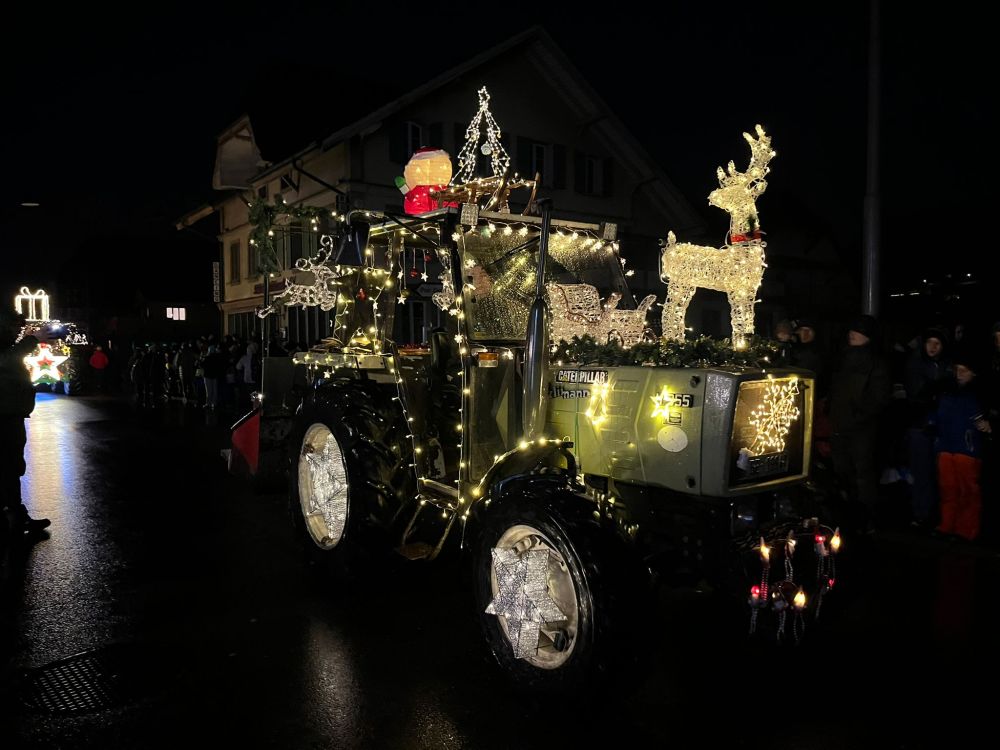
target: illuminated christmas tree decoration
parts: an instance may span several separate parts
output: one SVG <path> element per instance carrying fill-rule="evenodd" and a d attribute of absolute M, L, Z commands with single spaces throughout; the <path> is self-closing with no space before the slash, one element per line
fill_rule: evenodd
<path fill-rule="evenodd" d="M 40 289 L 33 293 L 27 287 L 23 286 L 15 297 L 14 302 L 15 308 L 28 322 L 37 321 L 46 321 L 50 320 L 49 296 L 44 290 Z"/>
<path fill-rule="evenodd" d="M 747 449 L 748 453 L 755 456 L 767 453 L 777 453 L 785 450 L 785 443 L 791 424 L 799 418 L 800 410 L 798 406 L 799 386 L 798 378 L 787 379 L 769 379 L 758 407 L 751 411 L 749 422 L 756 428 L 756 437 Z"/>
<path fill-rule="evenodd" d="M 465 136 L 465 143 L 459 155 L 459 171 L 444 190 L 431 190 L 430 198 L 451 205 L 462 204 L 462 224 L 475 225 L 480 199 L 487 199 L 483 208 L 509 214 L 508 196 L 512 190 L 520 188 L 532 188 L 532 194 L 528 201 L 529 206 L 533 204 L 537 187 L 536 180 L 522 179 L 515 173 L 512 178 L 509 173 L 510 159 L 500 140 L 501 131 L 489 108 L 490 97 L 485 87 L 479 89 L 479 109 L 467 128 Z M 479 153 L 490 157 L 492 175 L 488 177 L 477 177 L 476 172 Z M 482 129 L 484 122 L 486 127 L 486 143 L 481 145 Z M 484 227 L 482 231 L 488 236 L 492 229 Z"/>
<path fill-rule="evenodd" d="M 509 168 L 510 158 L 500 142 L 501 130 L 489 109 L 490 96 L 485 86 L 478 91 L 479 109 L 468 126 L 465 135 L 465 143 L 459 155 L 459 171 L 448 184 L 454 186 L 457 180 L 464 184 L 475 180 L 482 126 L 485 119 L 487 141 L 482 150 L 482 154 L 490 156 L 493 176 L 497 177 L 506 174 Z"/>
<path fill-rule="evenodd" d="M 727 169 L 717 168 L 719 187 L 709 195 L 709 203 L 730 213 L 730 227 L 728 243 L 720 248 L 677 242 L 673 231 L 669 232 L 661 255 L 661 279 L 669 285 L 662 315 L 663 336 L 669 339 L 684 340 L 686 310 L 698 287 L 726 292 L 730 303 L 734 348 L 743 349 L 754 330 L 754 305 L 765 267 L 764 249 L 756 207 L 756 200 L 765 190 L 769 161 L 777 154 L 771 148 L 771 139 L 758 124 L 755 138 L 747 133 L 742 134 L 751 149 L 751 159 L 746 171 L 739 172 L 731 160 Z"/>

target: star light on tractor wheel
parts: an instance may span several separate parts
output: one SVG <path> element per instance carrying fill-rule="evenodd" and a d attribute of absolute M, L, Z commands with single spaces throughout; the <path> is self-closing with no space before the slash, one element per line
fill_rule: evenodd
<path fill-rule="evenodd" d="M 548 550 L 530 550 L 519 555 L 515 550 L 494 548 L 491 553 L 497 582 L 497 594 L 484 611 L 505 619 L 508 635 L 516 658 L 521 659 L 531 658 L 537 654 L 541 624 L 565 620 L 566 617 L 548 593 L 547 573 L 550 559 Z"/>

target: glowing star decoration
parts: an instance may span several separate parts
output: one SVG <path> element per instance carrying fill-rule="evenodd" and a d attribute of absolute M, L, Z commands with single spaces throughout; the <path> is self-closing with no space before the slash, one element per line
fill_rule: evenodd
<path fill-rule="evenodd" d="M 785 450 L 785 443 L 791 424 L 799 418 L 800 412 L 797 404 L 799 392 L 798 378 L 777 380 L 772 378 L 768 382 L 759 406 L 751 412 L 749 422 L 756 430 L 754 441 L 747 449 L 749 454 L 754 456 L 770 453 L 779 453 Z"/>
<path fill-rule="evenodd" d="M 51 383 L 62 380 L 58 367 L 70 357 L 54 354 L 48 343 L 39 343 L 38 348 L 38 353 L 25 357 L 24 361 L 29 371 L 32 383 L 44 382 Z"/>
<path fill-rule="evenodd" d="M 566 620 L 565 616 L 548 593 L 547 575 L 549 564 L 549 550 L 529 550 L 521 554 L 512 549 L 493 548 L 492 553 L 493 569 L 497 584 L 497 593 L 486 609 L 486 613 L 504 618 L 515 658 L 524 659 L 537 655 L 539 632 L 542 624 Z"/>
<path fill-rule="evenodd" d="M 300 482 L 307 483 L 308 491 L 308 513 L 320 515 L 323 519 L 328 536 L 324 541 L 336 543 L 342 536 L 347 523 L 349 485 L 342 453 L 335 437 L 331 434 L 327 439 L 321 450 L 304 454 L 306 473 L 300 467 Z"/>
<path fill-rule="evenodd" d="M 607 409 L 607 400 L 611 385 L 609 381 L 601 384 L 595 384 L 593 388 L 589 404 L 585 413 L 595 428 L 599 427 L 608 418 Z"/>
<path fill-rule="evenodd" d="M 677 242 L 673 231 L 669 232 L 661 257 L 661 279 L 668 284 L 667 295 L 662 314 L 662 331 L 666 339 L 684 340 L 686 310 L 698 287 L 727 292 L 730 306 L 734 348 L 743 350 L 754 330 L 754 305 L 765 267 L 764 249 L 756 207 L 756 199 L 765 191 L 767 184 L 765 178 L 769 171 L 768 163 L 777 154 L 771 148 L 771 139 L 758 124 L 755 138 L 747 133 L 743 134 L 751 150 L 751 160 L 745 172 L 737 171 L 733 162 L 729 162 L 727 170 L 716 169 L 720 187 L 709 194 L 709 203 L 730 213 L 729 243 L 720 248 Z"/>
<path fill-rule="evenodd" d="M 667 386 L 663 386 L 659 394 L 651 397 L 654 407 L 650 417 L 654 419 L 660 417 L 666 418 L 668 415 L 668 411 L 672 401 Z"/>
<path fill-rule="evenodd" d="M 19 293 L 15 297 L 15 308 L 28 322 L 37 321 L 46 321 L 50 319 L 49 296 L 42 288 L 33 293 L 26 286 L 21 288 Z"/>

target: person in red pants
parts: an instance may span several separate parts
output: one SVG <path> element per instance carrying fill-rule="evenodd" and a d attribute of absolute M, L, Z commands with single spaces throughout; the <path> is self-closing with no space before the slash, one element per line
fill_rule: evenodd
<path fill-rule="evenodd" d="M 992 426 L 986 414 L 984 399 L 977 382 L 977 371 L 983 371 L 971 351 L 960 351 L 954 357 L 954 385 L 942 395 L 931 423 L 937 435 L 937 451 L 940 498 L 940 524 L 937 531 L 947 535 L 955 535 L 971 541 L 977 538 L 980 532 L 981 500 L 980 478 L 985 441 L 992 437 Z"/>

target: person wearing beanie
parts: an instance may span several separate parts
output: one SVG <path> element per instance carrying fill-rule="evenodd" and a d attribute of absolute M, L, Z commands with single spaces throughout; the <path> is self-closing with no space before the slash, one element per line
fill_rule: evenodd
<path fill-rule="evenodd" d="M 777 362 L 782 365 L 791 364 L 792 351 L 795 345 L 794 332 L 794 328 L 792 322 L 784 318 L 776 324 L 774 331 L 775 338 L 778 343 L 778 347 Z"/>
<path fill-rule="evenodd" d="M 832 434 L 831 439 L 834 470 L 843 491 L 856 510 L 867 517 L 862 529 L 868 533 L 873 532 L 878 493 L 877 442 L 880 416 L 890 401 L 891 393 L 891 381 L 887 361 L 877 353 L 872 342 L 877 333 L 877 322 L 872 316 L 863 315 L 851 323 L 848 335 L 848 344 L 832 377 L 829 409 Z"/>
<path fill-rule="evenodd" d="M 971 349 L 962 347 L 953 354 L 954 378 L 952 386 L 941 395 L 937 408 L 930 421 L 937 435 L 937 462 L 940 497 L 940 521 L 937 530 L 945 535 L 956 535 L 970 541 L 979 537 L 982 506 L 980 480 L 985 442 L 992 437 L 993 427 L 989 419 L 978 376 L 985 368 Z"/>
<path fill-rule="evenodd" d="M 908 422 L 907 443 L 910 470 L 913 481 L 911 489 L 911 510 L 914 526 L 928 525 L 937 509 L 938 499 L 934 437 L 928 430 L 929 419 L 936 409 L 939 397 L 951 378 L 951 364 L 946 355 L 947 334 L 943 328 L 931 327 L 924 331 L 920 345 L 912 353 L 906 364 L 904 382 L 907 398 L 907 410 Z"/>
<path fill-rule="evenodd" d="M 817 340 L 816 326 L 811 319 L 803 318 L 795 321 L 795 332 L 797 340 L 792 352 L 791 362 L 793 366 L 812 371 L 816 376 L 816 398 L 821 399 L 826 397 L 828 388 L 826 359 Z"/>

